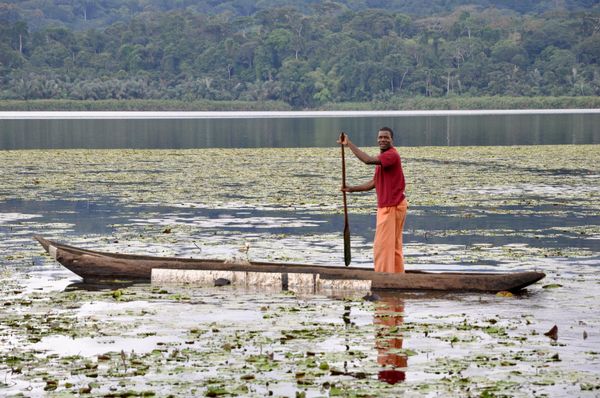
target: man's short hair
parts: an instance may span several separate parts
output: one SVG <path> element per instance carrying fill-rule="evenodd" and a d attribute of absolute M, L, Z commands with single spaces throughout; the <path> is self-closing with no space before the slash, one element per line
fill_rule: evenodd
<path fill-rule="evenodd" d="M 377 131 L 386 131 L 390 133 L 390 136 L 393 140 L 393 136 L 394 134 L 392 129 L 388 127 L 382 127 Z"/>

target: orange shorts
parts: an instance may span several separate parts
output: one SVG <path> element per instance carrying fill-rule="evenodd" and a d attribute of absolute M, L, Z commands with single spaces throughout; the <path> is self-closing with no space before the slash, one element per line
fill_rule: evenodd
<path fill-rule="evenodd" d="M 404 269 L 403 252 L 402 248 L 403 242 L 402 236 L 405 219 L 408 206 L 408 202 L 405 198 L 398 206 L 378 208 L 377 213 L 377 219 L 376 232 L 374 242 L 374 267 L 376 272 L 403 273 Z"/>

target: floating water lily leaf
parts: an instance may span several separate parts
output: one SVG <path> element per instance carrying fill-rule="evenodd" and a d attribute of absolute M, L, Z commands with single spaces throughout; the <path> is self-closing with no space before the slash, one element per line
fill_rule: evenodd
<path fill-rule="evenodd" d="M 547 289 L 553 289 L 563 287 L 563 285 L 554 283 L 555 284 L 547 284 L 542 286 L 542 288 Z"/>
<path fill-rule="evenodd" d="M 558 329 L 557 325 L 554 325 L 548 332 L 544 333 L 544 335 L 550 337 L 551 339 L 556 341 L 558 338 Z"/>

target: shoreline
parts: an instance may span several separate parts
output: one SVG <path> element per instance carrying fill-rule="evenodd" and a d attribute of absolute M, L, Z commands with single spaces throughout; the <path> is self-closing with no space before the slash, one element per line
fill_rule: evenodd
<path fill-rule="evenodd" d="M 568 109 L 600 109 L 600 97 L 590 96 L 586 97 L 457 97 L 437 98 L 427 97 L 393 98 L 388 101 L 326 103 L 315 108 L 294 108 L 283 101 L 214 101 L 210 100 L 192 101 L 150 99 L 102 100 L 37 99 L 33 100 L 0 100 L 0 112 L 38 111 L 121 111 L 138 112 L 142 111 L 201 112 L 224 112 L 228 111 L 245 112 L 288 112 L 295 111 L 306 112 L 329 111 L 435 111 L 501 110 Z"/>
<path fill-rule="evenodd" d="M 318 118 L 341 117 L 371 117 L 375 116 L 384 117 L 439 116 L 472 116 L 495 115 L 536 115 L 559 114 L 600 114 L 600 109 L 496 109 L 494 110 L 414 110 L 352 111 L 0 111 L 0 120 L 16 120 L 25 119 L 29 120 L 74 119 L 243 119 L 266 118 Z"/>

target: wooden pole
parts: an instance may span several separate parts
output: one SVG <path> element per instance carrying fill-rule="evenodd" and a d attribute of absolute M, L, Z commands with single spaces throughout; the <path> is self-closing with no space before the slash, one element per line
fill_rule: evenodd
<path fill-rule="evenodd" d="M 344 220 L 344 262 L 347 267 L 351 262 L 351 246 L 350 231 L 348 219 L 347 202 L 347 196 L 345 191 L 343 191 Z M 346 180 L 345 159 L 344 146 L 342 143 L 341 147 L 342 167 L 342 187 L 346 189 Z M 343 131 L 340 136 L 340 140 L 343 141 L 345 135 Z"/>

